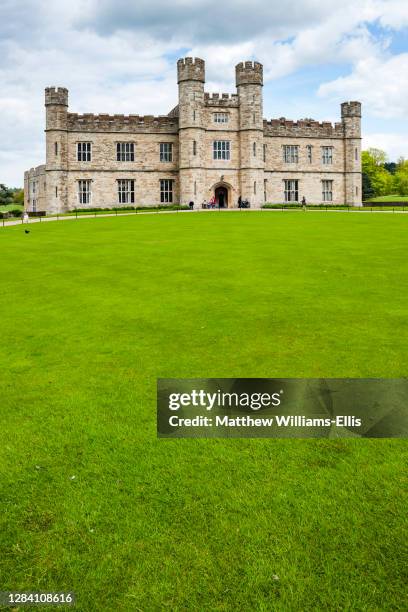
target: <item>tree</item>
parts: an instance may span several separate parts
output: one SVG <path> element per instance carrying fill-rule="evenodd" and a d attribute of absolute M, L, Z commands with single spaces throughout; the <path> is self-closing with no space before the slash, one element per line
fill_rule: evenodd
<path fill-rule="evenodd" d="M 379 149 L 372 148 L 362 152 L 362 169 L 363 175 L 366 175 L 366 187 L 368 184 L 368 180 L 374 196 L 388 195 L 392 193 L 394 185 L 393 176 L 386 168 L 387 161 L 387 156 L 385 152 Z"/>

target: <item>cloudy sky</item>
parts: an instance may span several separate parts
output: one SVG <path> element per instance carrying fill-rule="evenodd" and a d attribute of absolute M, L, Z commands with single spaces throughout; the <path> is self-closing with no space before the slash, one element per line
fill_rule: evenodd
<path fill-rule="evenodd" d="M 177 103 L 176 58 L 186 55 L 199 56 L 206 60 L 207 76 L 206 91 L 234 92 L 234 65 L 241 60 L 256 59 L 264 63 L 264 116 L 268 118 L 285 116 L 294 119 L 309 117 L 321 120 L 338 120 L 340 102 L 351 99 L 363 101 L 363 147 L 375 146 L 385 149 L 392 160 L 408 154 L 408 0 L 398 0 L 222 0 L 0 0 L 0 182 L 15 186 L 22 185 L 24 170 L 45 161 L 43 91 L 46 86 L 56 85 L 69 87 L 71 112 L 165 114 Z"/>

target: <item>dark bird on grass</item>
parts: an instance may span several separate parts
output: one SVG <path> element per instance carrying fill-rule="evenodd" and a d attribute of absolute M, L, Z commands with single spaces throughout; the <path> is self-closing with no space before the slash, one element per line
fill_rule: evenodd
<path fill-rule="evenodd" d="M 29 234 L 30 232 L 31 231 L 26 229 L 25 232 L 25 234 Z"/>

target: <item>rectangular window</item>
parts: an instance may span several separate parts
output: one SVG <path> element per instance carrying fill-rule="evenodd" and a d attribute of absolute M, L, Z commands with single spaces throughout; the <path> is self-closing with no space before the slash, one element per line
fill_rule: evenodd
<path fill-rule="evenodd" d="M 298 200 L 298 180 L 294 180 L 290 179 L 291 180 L 285 180 L 284 183 L 284 187 L 285 189 L 284 194 L 285 198 L 285 202 L 297 202 Z"/>
<path fill-rule="evenodd" d="M 58 195 L 58 188 L 56 185 L 55 190 L 55 196 L 57 199 Z"/>
<path fill-rule="evenodd" d="M 253 145 L 253 156 L 256 157 L 256 142 L 254 142 Z"/>
<path fill-rule="evenodd" d="M 116 146 L 117 146 L 117 161 L 124 161 L 122 162 L 130 161 L 135 161 L 135 156 L 134 152 L 135 148 L 133 142 L 118 142 Z"/>
<path fill-rule="evenodd" d="M 254 195 L 256 195 L 256 181 L 254 181 L 253 190 Z"/>
<path fill-rule="evenodd" d="M 59 155 L 58 154 L 58 142 L 55 142 L 54 144 L 55 152 L 55 156 Z"/>
<path fill-rule="evenodd" d="M 172 162 L 172 143 L 160 143 L 160 162 Z"/>
<path fill-rule="evenodd" d="M 91 180 L 79 180 L 78 183 L 78 200 L 79 204 L 89 204 L 91 200 Z"/>
<path fill-rule="evenodd" d="M 37 203 L 36 199 L 33 199 L 32 202 L 32 211 L 35 212 L 36 212 L 37 208 Z"/>
<path fill-rule="evenodd" d="M 266 162 L 266 158 L 267 146 L 265 143 L 263 146 L 263 161 Z"/>
<path fill-rule="evenodd" d="M 118 186 L 118 200 L 119 204 L 133 204 L 135 200 L 134 199 L 134 180 L 122 179 L 117 180 Z"/>
<path fill-rule="evenodd" d="M 163 203 L 172 203 L 173 201 L 173 180 L 169 179 L 164 179 L 160 180 L 160 202 Z"/>
<path fill-rule="evenodd" d="M 36 193 L 36 184 L 35 180 L 32 184 L 32 192 L 33 194 Z"/>
<path fill-rule="evenodd" d="M 284 145 L 283 148 L 283 159 L 285 163 L 298 163 L 298 145 Z"/>
<path fill-rule="evenodd" d="M 307 145 L 306 150 L 307 148 L 307 159 L 308 163 L 312 163 L 312 145 Z"/>
<path fill-rule="evenodd" d="M 197 153 L 197 142 L 195 141 L 193 141 L 193 155 L 195 156 Z"/>
<path fill-rule="evenodd" d="M 355 148 L 355 161 L 358 161 L 358 150 L 359 149 Z"/>
<path fill-rule="evenodd" d="M 268 201 L 267 200 L 267 179 L 264 179 L 264 202 Z"/>
<path fill-rule="evenodd" d="M 230 141 L 213 141 L 213 160 L 230 160 Z"/>
<path fill-rule="evenodd" d="M 333 147 L 329 146 L 323 146 L 322 149 L 322 163 L 326 165 L 332 164 L 333 158 Z"/>
<path fill-rule="evenodd" d="M 91 160 L 91 143 L 89 142 L 78 142 L 77 145 L 77 161 L 88 162 L 92 161 Z"/>
<path fill-rule="evenodd" d="M 229 117 L 228 113 L 217 112 L 213 114 L 214 118 L 214 122 L 217 123 L 228 123 L 229 119 Z"/>
<path fill-rule="evenodd" d="M 322 183 L 322 198 L 324 202 L 331 202 L 333 199 L 333 181 L 331 180 L 323 180 Z"/>

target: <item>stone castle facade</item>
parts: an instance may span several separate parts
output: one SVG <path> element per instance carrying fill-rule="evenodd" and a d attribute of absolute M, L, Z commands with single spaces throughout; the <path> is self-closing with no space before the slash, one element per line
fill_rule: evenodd
<path fill-rule="evenodd" d="M 204 91 L 205 65 L 203 59 L 186 57 L 177 62 L 179 103 L 168 115 L 158 116 L 91 114 L 68 113 L 68 89 L 50 87 L 45 90 L 46 124 L 46 164 L 25 172 L 25 208 L 30 211 L 61 212 L 78 208 L 148 206 L 195 203 L 196 207 L 214 197 L 218 206 L 236 207 L 239 197 L 249 200 L 251 207 L 261 207 L 264 203 L 299 202 L 304 196 L 309 204 L 361 204 L 361 103 L 348 101 L 341 105 L 341 122 L 334 124 L 307 119 L 292 121 L 284 118 L 268 120 L 263 119 L 263 68 L 260 63 L 249 61 L 236 65 L 236 94 L 209 94 Z"/>

